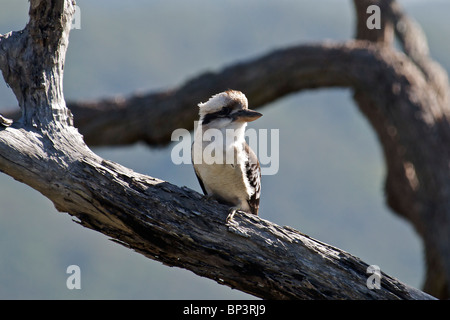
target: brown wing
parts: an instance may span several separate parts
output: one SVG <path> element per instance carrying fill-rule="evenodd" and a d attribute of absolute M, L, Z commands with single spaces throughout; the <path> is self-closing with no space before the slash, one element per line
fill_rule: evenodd
<path fill-rule="evenodd" d="M 195 168 L 194 166 L 194 171 L 195 173 L 201 188 L 205 196 L 207 195 L 207 192 L 204 186 L 203 182 L 195 169 Z"/>
<path fill-rule="evenodd" d="M 205 196 L 207 195 L 207 192 L 204 185 L 202 180 L 197 172 L 194 165 L 193 164 L 194 171 L 199 183 L 202 190 Z M 193 143 L 191 146 L 191 159 L 192 163 L 194 163 L 193 158 Z"/>
<path fill-rule="evenodd" d="M 250 148 L 247 143 L 244 144 L 245 151 L 248 155 L 248 160 L 245 164 L 245 169 L 247 177 L 251 187 L 254 189 L 254 193 L 253 193 L 248 201 L 250 208 L 252 213 L 256 215 L 258 214 L 260 198 L 261 186 L 261 171 L 259 162 L 254 152 Z"/>

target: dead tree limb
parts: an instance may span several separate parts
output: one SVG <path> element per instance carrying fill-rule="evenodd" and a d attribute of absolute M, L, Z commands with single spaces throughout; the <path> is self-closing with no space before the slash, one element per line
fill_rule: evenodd
<path fill-rule="evenodd" d="M 0 169 L 14 178 L 33 187 L 51 200 L 58 209 L 78 218 L 81 225 L 103 233 L 126 246 L 151 258 L 169 265 L 188 269 L 199 275 L 213 279 L 220 283 L 263 298 L 285 299 L 289 298 L 320 299 L 432 299 L 429 295 L 405 285 L 383 273 L 380 289 L 370 290 L 367 286 L 367 264 L 343 251 L 310 238 L 289 227 L 281 227 L 260 218 L 243 214 L 230 224 L 224 224 L 227 208 L 207 200 L 194 191 L 176 186 L 158 179 L 136 173 L 118 164 L 104 160 L 91 152 L 72 123 L 72 116 L 65 104 L 62 88 L 63 69 L 74 2 L 69 0 L 31 0 L 30 5 L 30 21 L 24 30 L 0 36 L 0 68 L 7 83 L 15 93 L 22 111 L 22 117 L 11 125 L 0 127 Z M 345 46 L 315 47 L 296 48 L 310 52 L 309 58 L 320 51 L 325 55 L 341 54 L 342 59 L 376 59 L 376 53 L 364 48 L 352 48 L 353 43 Z"/>
<path fill-rule="evenodd" d="M 428 99 L 422 101 L 423 95 L 411 95 L 411 107 L 417 100 L 423 105 L 419 109 L 411 108 L 407 110 L 411 117 L 423 117 L 422 131 L 410 130 L 406 132 L 409 138 L 418 140 L 405 144 L 398 140 L 399 129 L 397 125 L 390 126 L 394 121 L 400 124 L 401 118 L 395 119 L 391 114 L 380 113 L 366 90 L 356 90 L 354 97 L 361 111 L 365 114 L 377 133 L 384 151 L 388 171 L 385 186 L 388 204 L 395 212 L 409 220 L 421 236 L 424 242 L 427 266 L 424 289 L 440 298 L 450 298 L 450 230 L 449 183 L 441 179 L 449 179 L 449 117 L 450 112 L 449 101 L 449 85 L 447 73 L 440 65 L 431 59 L 426 37 L 419 24 L 409 17 L 395 0 L 353 0 L 356 9 L 357 23 L 356 38 L 370 41 L 376 45 L 393 48 L 394 33 L 408 58 L 422 74 L 416 79 L 428 83 L 422 90 L 427 91 Z M 365 25 L 367 17 L 366 8 L 374 4 L 380 6 L 383 13 L 383 28 L 369 30 Z M 390 109 L 402 107 L 388 100 Z M 404 118 L 404 125 L 412 125 L 411 119 Z M 412 157 L 406 156 L 408 151 Z"/>

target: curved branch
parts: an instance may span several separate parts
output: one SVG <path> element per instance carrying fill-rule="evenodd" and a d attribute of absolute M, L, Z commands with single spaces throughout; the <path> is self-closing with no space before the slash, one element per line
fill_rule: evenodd
<path fill-rule="evenodd" d="M 361 82 L 374 81 L 373 77 L 368 79 L 366 74 L 357 69 L 354 64 L 356 55 L 365 56 L 368 43 L 364 41 L 349 41 L 344 44 L 329 44 L 306 45 L 276 51 L 259 58 L 228 67 L 216 73 L 208 72 L 188 81 L 180 87 L 168 91 L 131 96 L 127 98 L 118 98 L 89 102 L 68 102 L 68 106 L 74 115 L 75 124 L 84 136 L 87 144 L 92 146 L 101 145 L 127 144 L 143 141 L 151 145 L 163 145 L 169 143 L 173 131 L 178 128 L 193 129 L 193 123 L 198 117 L 197 103 L 208 99 L 212 94 L 231 88 L 238 88 L 246 94 L 253 108 L 258 108 L 290 93 L 321 87 L 359 87 Z M 368 56 L 365 61 L 359 61 L 364 69 L 368 69 L 366 63 L 372 63 L 373 57 Z M 353 51 L 352 55 L 345 56 L 347 51 Z M 371 90 L 373 82 L 365 88 Z M 386 59 L 395 54 L 392 51 Z M 327 49 L 326 53 L 321 49 Z"/>
<path fill-rule="evenodd" d="M 447 144 L 448 146 L 449 85 L 447 72 L 429 56 L 429 50 L 426 37 L 420 25 L 407 15 L 395 0 L 353 0 L 357 18 L 357 38 L 370 41 L 382 46 L 392 46 L 395 33 L 405 53 L 413 64 L 422 72 L 423 77 L 416 78 L 429 84 L 422 89 L 433 95 L 436 101 L 430 101 L 430 96 L 416 112 L 414 108 L 409 109 L 411 115 L 417 113 L 429 118 L 430 127 L 428 131 L 422 131 L 426 139 L 419 138 L 415 147 L 412 142 L 406 145 L 395 143 L 398 128 L 394 125 L 389 128 L 389 120 L 380 114 L 369 93 L 359 90 L 355 91 L 355 100 L 376 131 L 383 146 L 387 167 L 386 192 L 388 204 L 396 212 L 410 220 L 424 240 L 427 268 L 424 289 L 439 297 L 447 299 L 450 295 L 450 249 L 447 245 L 450 239 L 449 207 L 445 203 L 449 199 L 448 184 L 439 180 L 439 174 L 448 177 L 448 168 L 445 168 L 445 162 L 449 162 Z M 365 25 L 367 17 L 366 8 L 372 4 L 380 6 L 383 13 L 382 28 L 369 30 Z M 418 163 L 425 164 L 418 156 L 420 153 L 431 152 L 431 157 L 440 153 L 439 144 L 441 145 L 444 161 L 433 169 L 433 159 L 427 158 L 428 171 L 420 170 L 421 179 L 417 173 Z M 414 163 L 404 157 L 406 149 L 417 154 Z M 427 187 L 443 197 L 434 196 L 427 191 Z M 421 100 L 421 97 L 413 95 L 412 100 Z M 440 110 L 436 115 L 431 109 Z M 433 148 L 429 148 L 429 144 L 434 144 Z M 424 112 L 425 107 L 430 110 Z M 411 137 L 418 137 L 412 133 Z M 441 141 L 436 143 L 436 138 Z"/>
<path fill-rule="evenodd" d="M 442 99 L 441 104 L 448 104 L 448 91 L 449 85 L 447 72 L 437 63 L 431 59 L 426 35 L 420 25 L 411 17 L 406 13 L 397 1 L 393 0 L 354 0 L 353 2 L 355 7 L 357 20 L 356 31 L 356 39 L 370 41 L 380 45 L 393 46 L 394 34 L 401 45 L 404 52 L 417 66 L 423 73 L 426 78 L 433 86 L 438 96 Z M 379 6 L 382 13 L 381 25 L 381 29 L 368 29 L 366 26 L 368 15 L 366 11 L 370 5 L 375 5 Z"/>
<path fill-rule="evenodd" d="M 427 40 L 424 32 L 418 23 L 408 16 L 396 2 L 392 7 L 392 14 L 395 25 L 395 31 L 398 39 L 399 39 L 404 51 L 410 58 L 422 71 L 429 82 L 432 83 L 438 96 L 442 99 L 442 104 L 448 104 L 449 84 L 447 72 L 437 63 L 430 57 Z"/>

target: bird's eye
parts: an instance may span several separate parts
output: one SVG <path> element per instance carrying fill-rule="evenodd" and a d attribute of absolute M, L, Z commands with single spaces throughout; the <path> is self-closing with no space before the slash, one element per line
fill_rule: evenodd
<path fill-rule="evenodd" d="M 231 108 L 229 107 L 223 107 L 221 111 L 221 114 L 224 115 L 229 115 L 231 111 Z"/>

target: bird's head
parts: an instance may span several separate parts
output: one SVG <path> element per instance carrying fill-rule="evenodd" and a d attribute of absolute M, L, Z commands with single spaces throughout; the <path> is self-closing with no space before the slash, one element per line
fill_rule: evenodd
<path fill-rule="evenodd" d="M 254 121 L 262 116 L 262 114 L 253 110 L 248 109 L 248 101 L 246 97 L 242 92 L 234 90 L 229 90 L 212 96 L 207 102 L 199 104 L 199 113 L 201 124 L 216 128 L 221 128 L 245 125 L 248 122 Z"/>

